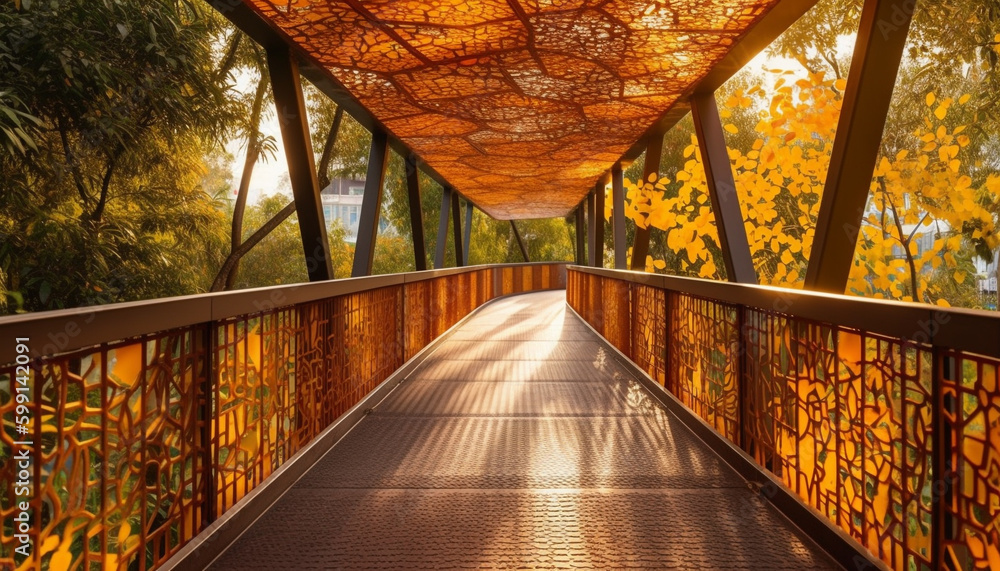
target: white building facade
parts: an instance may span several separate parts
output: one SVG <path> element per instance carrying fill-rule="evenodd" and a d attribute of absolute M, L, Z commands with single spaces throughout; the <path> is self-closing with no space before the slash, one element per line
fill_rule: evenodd
<path fill-rule="evenodd" d="M 336 178 L 321 193 L 322 208 L 328 231 L 338 219 L 346 231 L 345 241 L 354 244 L 357 240 L 358 230 L 365 184 L 365 180 Z"/>

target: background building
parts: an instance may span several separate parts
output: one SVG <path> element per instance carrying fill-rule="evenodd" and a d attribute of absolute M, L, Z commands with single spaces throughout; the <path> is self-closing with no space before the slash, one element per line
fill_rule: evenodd
<path fill-rule="evenodd" d="M 335 220 L 339 220 L 346 231 L 345 241 L 352 243 L 356 243 L 358 232 L 359 221 L 365 183 L 365 180 L 339 178 L 335 178 L 322 192 L 321 196 L 323 213 L 328 229 L 332 226 Z"/>

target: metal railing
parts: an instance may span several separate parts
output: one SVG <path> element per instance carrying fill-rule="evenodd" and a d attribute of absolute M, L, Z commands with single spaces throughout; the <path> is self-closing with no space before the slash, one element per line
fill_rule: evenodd
<path fill-rule="evenodd" d="M 805 502 L 895 570 L 1000 568 L 1000 315 L 996 314 L 673 277 L 570 266 L 567 293 L 569 305 L 610 342 L 673 395 Z"/>
<path fill-rule="evenodd" d="M 15 338 L 30 338 L 31 362 L 27 372 L 14 365 L 0 367 L 0 413 L 3 419 L 0 490 L 3 494 L 0 569 L 155 569 L 209 526 L 420 350 L 480 305 L 500 295 L 566 287 L 566 264 L 523 264 L 473 267 L 195 296 L 0 318 L 0 363 L 16 363 Z M 30 559 L 17 555 L 18 480 L 31 484 L 30 503 Z M 31 432 L 19 435 L 15 430 L 17 380 L 25 372 Z M 31 456 L 26 475 L 12 457 L 22 449 Z"/>

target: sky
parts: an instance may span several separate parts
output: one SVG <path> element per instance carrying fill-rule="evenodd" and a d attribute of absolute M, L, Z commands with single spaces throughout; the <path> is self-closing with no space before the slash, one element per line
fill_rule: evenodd
<path fill-rule="evenodd" d="M 247 199 L 250 204 L 255 203 L 260 197 L 279 193 L 291 197 L 291 190 L 288 182 L 287 171 L 287 164 L 281 138 L 280 129 L 274 114 L 272 113 L 262 121 L 261 130 L 263 134 L 273 136 L 277 142 L 277 150 L 273 158 L 268 156 L 267 161 L 258 161 L 254 168 Z M 227 143 L 226 150 L 233 158 L 230 165 L 230 170 L 232 174 L 234 196 L 241 176 L 245 156 L 244 141 L 240 140 L 234 140 Z"/>
<path fill-rule="evenodd" d="M 248 195 L 248 203 L 253 204 L 262 196 L 280 193 L 292 198 L 287 176 L 287 164 L 276 114 L 271 102 L 269 108 L 265 108 L 265 113 L 260 126 L 262 134 L 274 137 L 277 148 L 274 157 L 268 157 L 267 161 L 258 161 L 254 168 Z M 226 145 L 226 151 L 233 157 L 229 168 L 232 175 L 234 196 L 241 176 L 245 155 L 244 140 L 239 139 L 229 141 Z M 236 76 L 236 88 L 245 93 L 252 92 L 257 78 L 255 74 L 241 73 Z"/>

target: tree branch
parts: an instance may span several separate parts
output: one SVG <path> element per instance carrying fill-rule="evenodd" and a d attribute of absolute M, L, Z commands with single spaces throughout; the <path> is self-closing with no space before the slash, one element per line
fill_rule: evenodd
<path fill-rule="evenodd" d="M 231 287 L 229 278 L 234 275 L 240 260 L 246 254 L 295 211 L 295 205 L 294 201 L 287 205 L 232 251 L 223 264 L 214 280 L 210 292 L 222 291 Z"/>
<path fill-rule="evenodd" d="M 107 203 L 110 184 L 114 170 L 121 155 L 124 151 L 124 145 L 118 143 L 110 158 L 102 180 L 102 184 L 98 202 L 93 212 L 90 217 L 91 220 L 96 222 L 101 220 Z"/>
<path fill-rule="evenodd" d="M 245 160 L 233 214 L 231 237 L 231 252 L 235 251 L 241 243 L 244 217 L 250 181 L 254 167 L 259 155 L 260 149 L 258 141 L 263 102 L 267 87 L 267 81 L 263 75 L 259 80 L 252 104 L 247 140 L 247 146 Z M 236 273 L 236 267 L 229 274 L 227 280 L 227 287 L 232 287 Z"/>
<path fill-rule="evenodd" d="M 903 249 L 910 271 L 910 277 L 913 301 L 918 302 L 922 299 L 919 290 L 919 284 L 917 270 L 914 258 L 909 248 L 912 236 L 904 240 L 903 237 L 904 231 L 895 204 L 890 201 L 886 201 L 892 211 L 892 215 Z"/>
<path fill-rule="evenodd" d="M 228 46 L 219 68 L 214 76 L 217 83 L 223 79 L 234 68 L 236 61 L 236 56 L 243 37 L 243 32 L 239 31 L 235 31 Z"/>
<path fill-rule="evenodd" d="M 325 189 L 330 183 L 330 179 L 328 173 L 330 163 L 342 120 L 343 114 L 343 107 L 338 105 L 331 127 L 326 139 L 322 155 L 317 170 L 320 190 Z"/>
<path fill-rule="evenodd" d="M 78 167 L 78 162 L 71 151 L 66 127 L 65 127 L 63 118 L 60 114 L 56 119 L 65 158 L 70 169 L 74 183 L 85 206 L 89 206 L 92 199 L 86 189 Z"/>
<path fill-rule="evenodd" d="M 922 227 L 924 221 L 929 217 L 929 213 L 925 213 L 924 215 L 918 223 L 914 228 L 907 239 L 908 242 L 912 240 L 916 234 L 918 230 Z"/>

